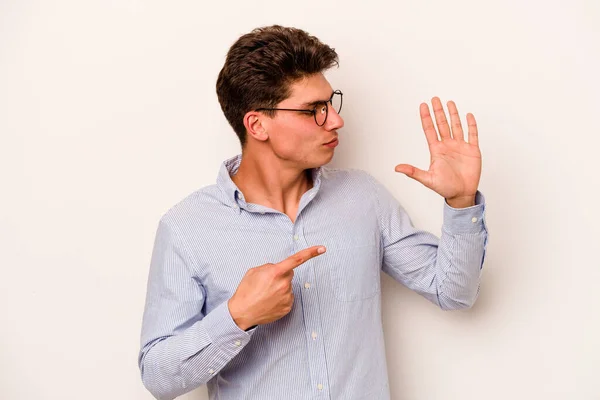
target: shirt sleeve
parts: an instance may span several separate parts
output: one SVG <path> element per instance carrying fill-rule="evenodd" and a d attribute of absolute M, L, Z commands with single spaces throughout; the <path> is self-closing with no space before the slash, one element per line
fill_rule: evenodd
<path fill-rule="evenodd" d="M 205 291 L 199 279 L 191 273 L 193 262 L 186 253 L 184 247 L 172 228 L 163 219 L 159 223 L 153 249 L 148 277 L 146 299 L 141 332 L 141 346 L 138 361 L 143 383 L 156 399 L 173 399 L 204 384 L 217 374 L 223 367 L 239 353 L 250 340 L 255 329 L 243 330 L 236 325 L 229 311 L 227 300 L 206 315 L 202 312 L 205 300 Z"/>
<path fill-rule="evenodd" d="M 470 308 L 477 299 L 479 292 L 481 272 L 485 258 L 488 236 L 485 218 L 485 199 L 481 191 L 476 192 L 475 206 L 459 209 L 453 208 L 444 201 L 442 233 L 440 238 L 430 233 L 414 227 L 407 212 L 396 199 L 384 186 L 369 175 L 372 182 L 377 203 L 377 211 L 380 227 L 383 253 L 382 262 L 382 270 L 402 284 L 423 296 L 444 310 Z"/>

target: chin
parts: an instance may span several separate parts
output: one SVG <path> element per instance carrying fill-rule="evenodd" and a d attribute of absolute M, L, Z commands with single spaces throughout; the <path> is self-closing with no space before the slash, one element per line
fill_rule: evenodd
<path fill-rule="evenodd" d="M 320 153 L 316 151 L 310 152 L 303 152 L 301 155 L 299 152 L 291 153 L 286 157 L 282 156 L 278 157 L 287 161 L 287 163 L 295 164 L 296 166 L 305 170 L 320 167 L 325 165 L 332 161 L 334 153 L 330 151 L 326 153 Z"/>
<path fill-rule="evenodd" d="M 331 153 L 331 154 L 324 157 L 321 157 L 313 162 L 313 163 L 310 164 L 312 165 L 306 168 L 317 168 L 325 165 L 331 162 L 333 158 L 333 153 Z"/>

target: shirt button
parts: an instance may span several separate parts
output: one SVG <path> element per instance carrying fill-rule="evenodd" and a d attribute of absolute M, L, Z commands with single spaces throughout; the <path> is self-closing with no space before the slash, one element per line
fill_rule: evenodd
<path fill-rule="evenodd" d="M 313 331 L 311 335 L 313 340 L 316 340 L 317 336 L 316 332 Z"/>
<path fill-rule="evenodd" d="M 477 222 L 478 219 L 475 217 L 473 217 L 471 221 L 474 223 Z"/>
<path fill-rule="evenodd" d="M 294 235 L 293 237 L 296 242 L 299 238 L 298 235 Z"/>
<path fill-rule="evenodd" d="M 309 289 L 311 287 L 310 283 L 305 283 L 304 286 L 305 289 Z"/>
<path fill-rule="evenodd" d="M 215 371 L 212 369 L 211 368 L 208 372 L 210 373 L 208 374 L 214 374 Z"/>
<path fill-rule="evenodd" d="M 240 346 L 241 345 L 241 341 L 237 340 L 235 343 L 236 346 Z"/>
<path fill-rule="evenodd" d="M 322 384 L 318 384 L 317 387 L 320 391 L 321 390 L 323 389 L 323 385 Z"/>

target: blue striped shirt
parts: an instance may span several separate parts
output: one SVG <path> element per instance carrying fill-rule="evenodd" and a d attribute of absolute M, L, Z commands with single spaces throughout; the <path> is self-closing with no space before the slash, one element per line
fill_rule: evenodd
<path fill-rule="evenodd" d="M 475 206 L 457 210 L 444 202 L 442 238 L 413 227 L 408 215 L 387 189 L 366 172 L 355 169 L 336 169 L 325 166 L 311 170 L 314 186 L 302 195 L 294 224 L 286 214 L 261 205 L 248 203 L 230 178 L 239 168 L 241 154 L 223 162 L 216 183 L 193 193 L 167 211 L 159 221 L 150 265 L 138 363 L 144 385 L 158 399 L 172 399 L 207 383 L 209 399 L 232 400 L 255 399 L 291 400 L 324 399 L 365 400 L 390 399 L 381 314 L 380 272 L 384 271 L 396 280 L 445 310 L 469 308 L 477 298 L 487 239 L 484 215 L 485 201 L 481 192 L 477 192 Z M 295 298 L 291 312 L 279 320 L 244 331 L 233 322 L 227 304 L 248 269 L 268 263 L 276 263 L 305 248 L 317 245 L 326 245 L 327 252 L 295 268 L 292 284 Z"/>

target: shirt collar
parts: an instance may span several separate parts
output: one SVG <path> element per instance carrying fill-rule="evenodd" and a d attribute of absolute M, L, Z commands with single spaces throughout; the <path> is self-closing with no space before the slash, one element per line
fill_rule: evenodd
<path fill-rule="evenodd" d="M 243 156 L 239 154 L 228 159 L 224 160 L 220 168 L 217 178 L 217 186 L 225 193 L 227 202 L 231 207 L 240 207 L 240 198 L 243 203 L 243 195 L 231 178 L 238 170 Z M 320 187 L 323 169 L 322 167 L 319 167 L 311 169 L 311 174 L 313 182 L 313 190 L 317 193 Z"/>

